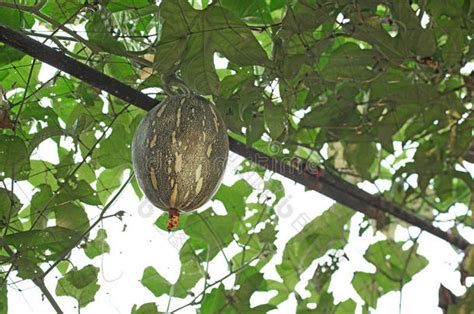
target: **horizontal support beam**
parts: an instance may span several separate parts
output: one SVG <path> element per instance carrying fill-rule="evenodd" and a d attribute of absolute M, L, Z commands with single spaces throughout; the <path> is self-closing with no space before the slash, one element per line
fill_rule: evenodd
<path fill-rule="evenodd" d="M 375 219 L 379 222 L 386 219 L 385 214 L 389 214 L 432 234 L 446 241 L 462 250 L 466 249 L 470 244 L 463 237 L 442 230 L 436 227 L 430 222 L 422 218 L 394 203 L 368 193 L 356 186 L 324 170 L 308 171 L 311 169 L 298 169 L 279 160 L 254 149 L 230 137 L 230 150 L 272 171 L 276 172 L 332 199 L 341 204 L 363 213 L 369 217 Z M 20 32 L 0 24 L 0 41 L 32 57 L 50 65 L 122 100 L 148 111 L 158 104 L 158 101 L 125 84 L 67 56 L 61 51 L 47 46 L 31 38 Z"/>

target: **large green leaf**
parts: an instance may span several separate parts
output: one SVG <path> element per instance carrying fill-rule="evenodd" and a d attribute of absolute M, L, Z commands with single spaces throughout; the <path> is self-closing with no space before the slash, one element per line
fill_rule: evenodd
<path fill-rule="evenodd" d="M 8 64 L 22 59 L 24 55 L 23 53 L 15 49 L 5 45 L 1 44 L 0 45 L 0 66 L 6 65 Z M 2 83 L 5 87 L 6 88 L 5 80 L 4 79 L 8 74 L 9 73 L 5 71 L 1 71 L 2 75 L 3 75 L 2 79 Z"/>
<path fill-rule="evenodd" d="M 33 229 L 42 229 L 46 228 L 48 220 L 49 213 L 51 212 L 51 206 L 54 200 L 53 192 L 50 185 L 43 184 L 38 186 L 39 191 L 34 194 L 31 201 L 30 206 L 29 214 L 33 225 Z"/>
<path fill-rule="evenodd" d="M 109 253 L 110 251 L 110 247 L 106 241 L 107 237 L 107 234 L 105 229 L 99 229 L 97 233 L 97 235 L 95 239 L 87 243 L 84 249 L 85 254 L 91 259 L 92 259 L 105 253 Z"/>
<path fill-rule="evenodd" d="M 192 241 L 188 240 L 183 246 L 180 251 L 180 256 L 181 268 L 180 275 L 176 283 L 172 284 L 164 278 L 151 266 L 146 268 L 142 276 L 141 283 L 153 293 L 157 297 L 162 295 L 171 293 L 172 285 L 174 290 L 173 296 L 183 298 L 187 296 L 198 281 L 205 275 L 201 265 L 200 264 L 200 260 L 196 255 L 195 248 L 191 245 Z"/>
<path fill-rule="evenodd" d="M 329 61 L 325 66 L 322 73 L 323 77 L 328 80 L 340 81 L 347 80 L 358 82 L 367 80 L 376 75 L 377 74 L 369 69 L 375 66 L 377 61 L 372 50 L 366 49 L 361 49 L 357 44 L 351 43 L 347 43 L 340 46 L 329 56 Z"/>
<path fill-rule="evenodd" d="M 16 217 L 22 205 L 20 201 L 16 195 L 10 191 L 0 187 L 0 216 L 3 221 L 9 221 L 16 220 Z"/>
<path fill-rule="evenodd" d="M 10 27 L 17 29 L 21 28 L 22 24 L 22 16 L 21 11 L 10 8 L 3 8 L 0 12 L 0 19 L 1 23 Z"/>
<path fill-rule="evenodd" d="M 414 275 L 425 267 L 428 262 L 425 258 L 416 253 L 417 245 L 407 250 L 402 250 L 403 243 L 398 243 L 391 240 L 384 240 L 371 245 L 364 256 L 370 262 L 376 266 L 377 270 L 375 274 L 356 272 L 352 282 L 354 287 L 359 294 L 369 307 L 375 308 L 379 297 L 388 292 L 399 289 L 401 282 L 406 283 L 410 281 Z"/>
<path fill-rule="evenodd" d="M 206 294 L 202 302 L 201 307 L 201 311 L 204 313 L 216 313 L 226 307 L 225 300 L 226 296 L 226 292 L 224 287 L 221 283 L 218 288 L 212 290 L 210 293 Z"/>
<path fill-rule="evenodd" d="M 377 151 L 374 144 L 369 143 L 349 143 L 344 146 L 344 157 L 357 171 L 363 178 L 370 178 L 370 167 L 374 161 L 376 156 Z"/>
<path fill-rule="evenodd" d="M 277 265 L 277 271 L 282 278 L 286 287 L 291 291 L 299 281 L 299 277 L 315 259 L 324 255 L 329 249 L 339 249 L 343 247 L 347 240 L 347 231 L 343 228 L 349 221 L 353 214 L 351 210 L 341 205 L 336 204 L 319 216 L 305 226 L 302 231 L 294 237 L 286 244 L 281 264 Z"/>
<path fill-rule="evenodd" d="M 266 282 L 263 278 L 263 274 L 259 272 L 259 270 L 253 267 L 246 267 L 239 275 L 237 284 L 239 285 L 239 290 L 235 293 L 233 305 L 238 313 L 260 313 L 267 312 L 271 310 L 276 309 L 276 306 L 269 304 L 260 305 L 255 307 L 250 307 L 250 299 L 253 293 L 257 291 L 267 291 L 267 286 Z"/>
<path fill-rule="evenodd" d="M 114 168 L 119 166 L 131 164 L 131 137 L 130 133 L 126 130 L 124 125 L 118 124 L 113 130 L 110 136 L 101 142 L 100 147 L 95 150 L 94 151 L 95 156 L 98 160 L 100 164 L 106 168 Z"/>
<path fill-rule="evenodd" d="M 265 122 L 270 132 L 270 134 L 273 139 L 277 139 L 285 130 L 287 122 L 287 114 L 283 106 L 277 106 L 270 102 L 266 102 L 265 105 L 264 112 Z"/>
<path fill-rule="evenodd" d="M 53 259 L 60 255 L 62 253 L 72 248 L 77 240 L 79 235 L 77 231 L 57 226 L 53 227 L 48 227 L 42 230 L 23 231 L 10 234 L 4 237 L 7 244 L 13 246 L 19 250 L 24 251 L 32 251 L 42 253 L 47 250 L 51 252 L 48 258 Z"/>
<path fill-rule="evenodd" d="M 87 230 L 89 227 L 89 220 L 84 208 L 75 204 L 71 202 L 66 204 L 55 207 L 54 209 L 56 220 L 56 224 L 57 226 L 77 231 L 79 232 Z"/>
<path fill-rule="evenodd" d="M 30 166 L 29 155 L 27 148 L 23 140 L 17 136 L 7 135 L 0 134 L 0 179 L 9 178 L 17 180 L 23 180 L 27 179 L 30 170 Z"/>
<path fill-rule="evenodd" d="M 100 287 L 97 283 L 98 279 L 99 268 L 89 265 L 79 270 L 75 267 L 64 276 L 63 278 L 59 279 L 56 289 L 56 294 L 59 296 L 69 296 L 76 299 L 80 308 L 84 307 L 94 300 L 96 294 Z"/>
<path fill-rule="evenodd" d="M 88 35 L 89 41 L 96 46 L 104 50 L 117 55 L 122 55 L 126 54 L 125 48 L 122 42 L 120 42 L 115 38 L 111 35 L 111 29 L 107 28 L 103 18 L 99 12 L 96 12 L 92 17 L 87 23 L 85 27 Z"/>
<path fill-rule="evenodd" d="M 46 5 L 42 8 L 42 12 L 52 17 L 60 23 L 73 22 L 75 17 L 79 11 L 79 9 L 83 8 L 83 3 L 79 0 L 48 0 Z"/>
<path fill-rule="evenodd" d="M 156 271 L 153 267 L 149 266 L 144 271 L 141 280 L 142 285 L 149 289 L 156 297 L 160 297 L 161 295 L 170 293 L 171 284 Z"/>
<path fill-rule="evenodd" d="M 301 0 L 293 8 L 289 8 L 282 22 L 282 30 L 289 32 L 292 34 L 300 34 L 307 31 L 314 31 L 317 27 L 330 18 L 328 15 L 327 8 L 323 6 L 319 6 L 312 1 L 308 0 Z"/>
<path fill-rule="evenodd" d="M 228 0 L 221 0 L 220 3 L 225 9 L 230 11 L 236 16 L 243 20 L 248 21 L 254 23 L 269 24 L 273 24 L 273 19 L 271 13 L 272 10 L 280 9 L 284 6 L 281 0 L 279 4 L 274 4 L 273 7 L 266 4 L 264 0 L 242 0 L 238 1 Z M 274 3 L 278 1 L 272 1 Z"/>

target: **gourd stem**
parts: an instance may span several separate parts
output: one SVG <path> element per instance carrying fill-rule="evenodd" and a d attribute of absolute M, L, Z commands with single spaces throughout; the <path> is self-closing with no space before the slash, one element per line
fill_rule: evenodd
<path fill-rule="evenodd" d="M 168 232 L 170 232 L 179 225 L 179 219 L 180 215 L 178 210 L 173 208 L 172 208 L 168 210 L 169 216 L 169 218 L 167 224 L 167 228 Z"/>
<path fill-rule="evenodd" d="M 180 92 L 180 94 L 182 94 L 186 95 L 193 94 L 192 90 L 175 74 L 173 73 L 174 74 L 162 75 L 161 77 L 163 84 L 162 89 L 169 95 L 174 95 L 179 94 L 173 90 L 173 87 L 177 88 Z"/>

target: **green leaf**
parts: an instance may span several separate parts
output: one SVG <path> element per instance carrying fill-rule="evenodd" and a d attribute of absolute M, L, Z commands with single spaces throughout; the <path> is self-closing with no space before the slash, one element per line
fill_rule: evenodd
<path fill-rule="evenodd" d="M 32 279 L 36 278 L 44 273 L 39 266 L 41 260 L 35 256 L 34 252 L 28 251 L 30 252 L 23 252 L 14 263 L 18 271 L 18 276 L 23 279 Z"/>
<path fill-rule="evenodd" d="M 416 44 L 413 48 L 414 53 L 421 57 L 427 57 L 431 56 L 436 52 L 437 48 L 436 39 L 434 33 L 430 30 L 421 30 L 418 39 L 414 41 Z"/>
<path fill-rule="evenodd" d="M 59 279 L 56 288 L 56 294 L 59 296 L 69 296 L 76 299 L 80 308 L 84 307 L 94 300 L 96 294 L 100 287 L 97 283 L 99 268 L 89 265 L 79 270 L 75 267 L 64 276 L 63 278 Z"/>
<path fill-rule="evenodd" d="M 97 192 L 100 200 L 103 205 L 105 205 L 112 194 L 115 190 L 121 186 L 121 182 L 125 168 L 124 166 L 120 166 L 110 169 L 106 169 L 101 172 L 97 180 Z"/>
<path fill-rule="evenodd" d="M 56 220 L 56 226 L 78 231 L 76 232 L 83 232 L 89 228 L 89 220 L 84 208 L 81 207 L 71 202 L 63 205 L 57 206 L 54 209 Z"/>
<path fill-rule="evenodd" d="M 239 19 L 235 17 L 232 13 L 222 8 L 215 6 L 206 11 L 206 29 L 215 29 L 216 31 L 212 33 L 212 42 L 216 50 L 224 55 L 231 62 L 241 66 L 254 65 L 265 65 L 269 61 L 265 52 L 250 30 L 250 28 Z"/>
<path fill-rule="evenodd" d="M 30 166 L 29 155 L 27 148 L 23 140 L 16 136 L 0 134 L 0 179 L 9 178 L 17 180 L 23 180 L 27 179 L 30 170 Z"/>
<path fill-rule="evenodd" d="M 1 220 L 6 222 L 8 221 L 12 221 L 16 220 L 17 215 L 22 206 L 21 202 L 15 194 L 10 191 L 0 187 L 0 214 Z"/>
<path fill-rule="evenodd" d="M 100 143 L 100 147 L 95 150 L 93 156 L 95 156 L 98 160 L 101 165 L 106 168 L 113 168 L 124 165 L 131 165 L 131 136 L 129 132 L 128 133 L 123 124 L 119 124 L 114 127 L 111 135 Z"/>
<path fill-rule="evenodd" d="M 190 87 L 204 94 L 219 95 L 219 79 L 216 73 L 214 66 L 211 32 L 205 32 L 206 26 L 205 22 L 202 18 L 197 20 L 196 27 L 199 32 L 189 37 L 186 50 L 186 53 L 182 60 L 181 65 L 182 76 L 185 82 L 190 85 Z"/>
<path fill-rule="evenodd" d="M 46 184 L 38 185 L 39 191 L 33 195 L 30 205 L 30 219 L 32 223 L 32 229 L 42 229 L 46 228 L 48 220 L 48 216 L 51 211 L 50 205 L 54 199 L 54 195 L 50 186 Z"/>
<path fill-rule="evenodd" d="M 108 29 L 104 23 L 104 19 L 98 11 L 92 15 L 92 17 L 87 23 L 85 27 L 90 42 L 102 49 L 111 53 L 118 55 L 125 55 L 126 51 L 124 46 L 122 42 L 117 41 L 112 35 L 110 29 Z"/>
<path fill-rule="evenodd" d="M 261 166 L 258 164 L 248 160 L 244 160 L 239 166 L 239 167 L 236 172 L 237 173 L 241 174 L 249 172 L 254 172 L 258 174 L 262 179 L 267 169 L 262 166 Z"/>
<path fill-rule="evenodd" d="M 277 265 L 277 270 L 279 274 L 283 279 L 290 292 L 299 281 L 299 277 L 315 259 L 322 256 L 330 249 L 340 249 L 345 245 L 347 238 L 347 231 L 344 230 L 344 226 L 348 223 L 354 212 L 340 204 L 336 204 L 306 225 L 301 232 L 289 240 L 285 247 L 281 264 Z"/>
<path fill-rule="evenodd" d="M 393 38 L 383 29 L 379 23 L 376 25 L 372 25 L 368 20 L 364 23 L 358 23 L 357 25 L 351 24 L 354 39 L 355 38 L 364 41 L 374 46 L 375 50 L 379 52 L 383 57 L 397 64 L 402 62 L 409 54 L 405 45 L 399 36 L 393 37 Z M 351 18 L 355 21 L 359 19 L 355 12 Z"/>
<path fill-rule="evenodd" d="M 95 239 L 87 243 L 84 249 L 85 255 L 91 259 L 93 259 L 96 257 L 105 253 L 109 253 L 110 252 L 110 248 L 107 242 L 106 243 L 107 235 L 106 230 L 104 229 L 99 229 L 97 233 L 97 235 Z"/>
<path fill-rule="evenodd" d="M 262 137 L 265 130 L 264 117 L 260 115 L 257 115 L 251 119 L 251 121 L 246 131 L 246 143 L 249 147 L 250 146 L 257 141 Z"/>
<path fill-rule="evenodd" d="M 132 10 L 137 11 L 144 8 L 147 8 L 154 1 L 146 0 L 114 0 L 110 1 L 107 1 L 107 9 L 111 12 L 118 12 L 126 10 Z"/>
<path fill-rule="evenodd" d="M 417 246 L 412 247 L 406 251 L 402 250 L 402 242 L 395 242 L 391 240 L 384 240 L 371 245 L 364 256 L 370 262 L 375 265 L 377 270 L 375 274 L 356 272 L 352 284 L 361 297 L 370 307 L 375 308 L 379 297 L 385 293 L 399 289 L 401 280 L 405 283 L 409 282 L 415 274 L 425 267 L 429 263 L 426 259 L 416 253 Z"/>
<path fill-rule="evenodd" d="M 277 231 L 276 231 L 274 226 L 270 224 L 267 224 L 264 229 L 257 234 L 258 237 L 261 242 L 266 243 L 275 243 L 273 242 L 277 239 L 276 238 Z"/>
<path fill-rule="evenodd" d="M 302 118 L 299 126 L 304 128 L 325 127 L 334 127 L 337 131 L 337 127 L 343 126 L 360 125 L 360 115 L 355 106 L 350 102 L 353 102 L 353 97 L 355 97 L 355 91 L 351 91 L 351 96 L 346 95 L 345 99 L 336 97 L 330 99 L 328 103 L 313 107 L 309 113 L 308 113 Z M 354 132 L 351 131 L 351 137 L 354 138 Z"/>
<path fill-rule="evenodd" d="M 222 184 L 219 188 L 217 192 L 213 197 L 212 200 L 220 200 L 224 205 L 228 213 L 234 213 L 239 216 L 243 216 L 245 212 L 246 198 L 251 194 L 253 190 L 251 185 L 245 180 L 241 179 L 236 182 L 231 186 L 229 186 Z"/>
<path fill-rule="evenodd" d="M 313 5 L 314 1 L 306 0 L 300 0 L 293 8 L 289 8 L 282 22 L 282 29 L 293 34 L 299 34 L 308 31 L 314 31 L 317 27 L 328 19 L 328 14 L 327 10 L 324 6 L 320 7 L 317 5 Z"/>
<path fill-rule="evenodd" d="M 0 11 L 0 19 L 1 23 L 15 29 L 20 29 L 23 25 L 22 21 L 23 21 L 21 13 L 21 11 L 19 10 L 14 9 L 10 8 L 2 8 Z M 2 313 L 1 310 L 0 313 Z"/>
<path fill-rule="evenodd" d="M 137 307 L 136 305 L 133 306 L 131 314 L 159 314 L 157 307 L 158 306 L 154 303 L 147 303 L 145 304 L 144 304 L 138 308 Z"/>
<path fill-rule="evenodd" d="M 25 55 L 23 53 L 15 49 L 5 45 L 1 44 L 0 45 L 0 66 L 6 65 L 22 59 Z M 0 74 L 5 75 L 2 79 L 2 84 L 5 88 L 9 87 L 6 83 L 4 79 L 8 74 L 9 73 L 5 71 L 1 71 Z"/>
<path fill-rule="evenodd" d="M 7 244 L 15 247 L 20 250 L 29 250 L 42 253 L 46 250 L 50 250 L 52 255 L 46 256 L 51 259 L 55 258 L 63 252 L 70 249 L 74 245 L 77 240 L 79 235 L 76 231 L 56 226 L 54 227 L 49 227 L 42 230 L 38 230 L 24 231 L 11 234 L 4 237 Z"/>
<path fill-rule="evenodd" d="M 170 292 L 171 284 L 156 271 L 153 267 L 149 266 L 144 270 L 141 281 L 142 285 L 149 289 L 157 298 L 165 294 L 169 294 Z"/>
<path fill-rule="evenodd" d="M 269 7 L 265 0 L 241 0 L 237 1 L 229 0 L 220 0 L 219 4 L 224 8 L 232 13 L 241 20 L 248 21 L 257 24 L 272 24 L 273 20 L 271 14 L 271 9 L 277 9 Z"/>
<path fill-rule="evenodd" d="M 444 63 L 445 67 L 453 67 L 460 68 L 462 63 L 462 57 L 464 54 L 465 49 L 468 43 L 467 35 L 466 31 L 459 26 L 462 21 L 458 19 L 459 20 L 446 20 L 440 21 L 440 28 L 447 34 L 448 38 L 446 44 L 442 46 L 441 50 Z"/>
<path fill-rule="evenodd" d="M 29 142 L 28 149 L 30 155 L 34 150 L 36 148 L 44 141 L 48 139 L 52 138 L 56 136 L 64 135 L 64 131 L 60 126 L 56 124 L 51 124 L 53 125 L 48 125 L 47 127 L 40 130 L 39 132 L 35 133 L 33 137 Z"/>
<path fill-rule="evenodd" d="M 377 150 L 374 144 L 370 143 L 349 143 L 344 145 L 344 157 L 349 164 L 353 165 L 356 170 L 363 178 L 370 179 L 371 176 L 369 170 L 374 161 L 376 156 Z"/>
<path fill-rule="evenodd" d="M 463 15 L 464 11 L 463 5 L 463 1 L 451 0 L 447 0 L 443 1 L 427 1 L 427 7 L 432 15 L 438 18 L 442 16 L 457 17 Z"/>
<path fill-rule="evenodd" d="M 175 71 L 174 67 L 179 63 L 185 51 L 189 33 L 189 26 L 197 17 L 197 11 L 193 10 L 188 4 L 181 1 L 162 1 L 159 7 L 159 17 L 163 27 L 160 39 L 156 46 L 156 52 L 154 62 L 154 68 L 158 70 L 158 72 L 167 74 L 167 73 Z"/>
<path fill-rule="evenodd" d="M 136 177 L 134 177 L 131 182 L 131 184 L 135 193 L 139 200 L 140 199 L 143 197 L 143 194 L 139 186 L 138 185 L 138 181 L 137 183 Z"/>
<path fill-rule="evenodd" d="M 209 256 L 210 259 L 214 258 L 216 255 L 232 241 L 232 228 L 228 227 L 236 224 L 237 217 L 233 215 L 220 216 L 215 214 L 211 209 L 207 209 L 206 211 L 189 216 L 183 224 L 183 229 L 189 237 L 203 247 L 204 251 L 198 255 L 205 259 Z"/>
<path fill-rule="evenodd" d="M 352 284 L 354 288 L 358 293 L 362 299 L 366 302 L 366 304 L 372 308 L 376 308 L 377 301 L 381 294 L 379 291 L 380 288 L 373 274 L 366 273 L 360 272 L 356 272 L 352 281 Z"/>
<path fill-rule="evenodd" d="M 96 175 L 94 170 L 95 170 L 92 165 L 85 163 L 84 163 L 76 170 L 77 178 L 79 181 L 83 181 L 89 184 L 91 184 L 95 181 L 97 180 Z"/>
<path fill-rule="evenodd" d="M 112 55 L 109 60 L 106 64 L 105 73 L 122 82 L 128 85 L 135 85 L 136 81 L 138 77 L 136 69 L 132 65 L 126 58 Z"/>
<path fill-rule="evenodd" d="M 357 45 L 353 43 L 347 43 L 340 46 L 329 56 L 329 60 L 322 72 L 323 77 L 327 80 L 339 81 L 346 80 L 357 82 L 367 80 L 375 76 L 377 73 L 369 69 L 376 64 L 376 60 L 373 51 L 368 49 L 362 49 Z"/>
<path fill-rule="evenodd" d="M 287 114 L 284 107 L 276 105 L 271 102 L 265 102 L 264 111 L 265 124 L 269 130 L 271 138 L 275 140 L 285 131 L 287 122 Z"/>
<path fill-rule="evenodd" d="M 70 23 L 74 21 L 72 18 L 78 13 L 79 9 L 83 8 L 83 3 L 79 0 L 48 0 L 47 4 L 40 11 L 46 14 L 53 18 L 60 23 L 64 23 L 68 22 Z"/>
<path fill-rule="evenodd" d="M 201 312 L 204 313 L 217 313 L 223 309 L 225 308 L 226 296 L 226 292 L 224 287 L 222 284 L 218 286 L 220 287 L 214 289 L 209 293 L 205 295 L 201 304 Z"/>
<path fill-rule="evenodd" d="M 239 275 L 237 284 L 239 285 L 239 288 L 235 294 L 233 303 L 238 313 L 265 313 L 271 310 L 276 309 L 276 306 L 270 304 L 266 304 L 251 308 L 250 303 L 250 298 L 254 292 L 259 291 L 267 291 L 267 287 L 266 282 L 263 278 L 263 274 L 259 272 L 259 270 L 253 267 L 249 266 L 244 269 Z"/>
<path fill-rule="evenodd" d="M 402 250 L 402 246 L 404 243 L 400 242 L 396 242 L 389 240 L 380 241 L 370 246 L 365 255 L 364 256 L 367 260 L 375 265 L 379 271 L 383 272 L 383 274 L 388 275 L 392 278 L 401 278 L 403 273 L 403 281 L 406 282 L 410 281 L 414 275 L 426 266 L 429 262 L 422 256 L 416 254 L 417 245 L 407 250 Z"/>
<path fill-rule="evenodd" d="M 74 114 L 78 114 L 77 118 L 72 125 L 68 130 L 73 136 L 78 137 L 82 134 L 92 130 L 95 124 L 95 120 L 91 116 L 90 114 L 82 112 L 82 113 L 75 112 Z M 95 100 L 96 94 L 89 95 L 90 91 L 82 93 L 83 98 L 85 98 L 88 100 L 85 100 L 86 104 L 90 103 L 93 104 Z M 72 118 L 73 114 L 68 117 Z"/>
<path fill-rule="evenodd" d="M 62 190 L 60 195 L 62 199 L 75 200 L 79 200 L 87 204 L 92 205 L 101 205 L 98 194 L 86 181 L 82 180 L 81 181 L 73 182 L 70 184 L 65 184 L 62 186 Z"/>
<path fill-rule="evenodd" d="M 212 258 L 207 259 L 207 256 L 202 258 L 198 258 L 195 250 L 196 248 L 192 245 L 193 241 L 192 239 L 185 242 L 179 253 L 181 265 L 180 275 L 178 279 L 175 284 L 175 291 L 174 295 L 177 297 L 183 298 L 190 294 L 191 289 L 196 285 L 199 280 L 205 276 L 204 270 L 200 263 L 203 260 L 211 260 Z"/>
<path fill-rule="evenodd" d="M 356 312 L 356 308 L 357 304 L 352 300 L 351 299 L 347 300 L 338 304 L 337 305 L 336 311 L 335 314 L 339 314 L 354 313 Z"/>
<path fill-rule="evenodd" d="M 58 184 L 55 176 L 54 175 L 55 169 L 55 165 L 52 164 L 46 161 L 38 160 L 30 160 L 31 168 L 31 174 L 28 179 L 28 180 L 33 186 L 38 187 L 41 185 L 48 185 L 54 190 L 58 189 Z"/>

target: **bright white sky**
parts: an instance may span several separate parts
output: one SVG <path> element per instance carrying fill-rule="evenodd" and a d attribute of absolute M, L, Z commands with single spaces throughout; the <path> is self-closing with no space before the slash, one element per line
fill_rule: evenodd
<path fill-rule="evenodd" d="M 102 227 L 106 229 L 111 252 L 91 261 L 79 250 L 73 251 L 72 260 L 79 269 L 90 263 L 100 267 L 99 282 L 101 288 L 97 294 L 95 301 L 83 309 L 80 313 L 130 313 L 132 306 L 152 302 L 159 303 L 159 311 L 166 311 L 169 298 L 165 296 L 157 298 L 140 283 L 144 268 L 151 265 L 170 281 L 174 282 L 178 277 L 180 265 L 178 254 L 180 246 L 175 243 L 184 236 L 180 231 L 171 237 L 154 226 L 155 220 L 162 212 L 143 201 L 138 200 L 132 188 L 128 187 L 108 212 L 113 213 L 122 209 L 126 212 L 123 222 L 110 219 L 105 221 Z M 448 243 L 426 233 L 420 236 L 418 253 L 429 259 L 429 265 L 404 286 L 403 292 L 402 313 L 443 313 L 437 306 L 439 284 L 442 284 L 458 295 L 466 291 L 460 284 L 460 273 L 456 270 L 463 256 L 457 254 Z M 301 229 L 300 222 L 309 221 L 319 215 L 331 205 L 333 201 L 315 192 L 304 192 L 304 188 L 281 176 L 275 176 L 283 181 L 286 195 L 277 208 L 280 219 L 276 244 L 280 252 L 264 269 L 266 278 L 279 279 L 274 266 L 280 262 L 282 250 L 289 239 Z M 362 256 L 369 245 L 385 237 L 379 233 L 374 237 L 367 231 L 361 238 L 357 234 L 357 225 L 362 219 L 362 214 L 357 214 L 352 218 L 350 239 L 345 251 L 350 260 L 342 263 L 340 268 L 333 277 L 331 287 L 337 303 L 351 297 L 362 305 L 362 301 L 350 284 L 354 271 L 375 271 L 374 267 L 365 261 Z M 41 299 L 41 292 L 30 280 L 12 284 L 20 279 L 10 276 L 9 307 L 11 314 L 38 313 L 53 313 L 52 309 L 48 302 Z M 400 292 L 392 292 L 379 299 L 378 307 L 374 313 L 390 314 L 399 312 Z M 243 158 L 231 153 L 229 165 L 222 183 L 230 185 L 242 177 L 233 173 Z M 56 163 L 58 158 L 52 139 L 42 143 L 36 157 Z M 224 260 L 221 253 L 211 263 L 211 282 L 221 278 L 226 272 Z M 304 296 L 309 295 L 304 288 L 316 269 L 317 261 L 303 274 L 296 290 Z M 16 190 L 23 203 L 27 204 L 33 193 L 29 184 L 22 181 Z M 68 297 L 56 297 L 65 313 L 77 313 L 75 300 Z M 296 301 L 293 295 L 272 313 L 295 313 Z M 396 240 L 408 239 L 408 232 L 414 237 L 420 231 L 412 226 L 408 229 L 399 227 L 396 231 Z M 254 294 L 251 299 L 253 305 L 263 304 L 273 296 L 276 292 Z M 58 273 L 52 272 L 47 278 L 47 285 L 51 292 L 55 290 Z M 190 301 L 189 297 L 185 300 L 173 299 L 170 308 L 172 310 Z M 43 65 L 41 80 L 46 81 L 52 73 L 51 68 Z M 474 230 L 460 230 L 470 242 L 474 242 Z M 208 204 L 201 209 L 213 206 L 217 213 L 222 213 L 221 203 Z M 261 188 L 260 182 L 253 177 L 245 178 L 257 188 Z M 98 215 L 98 209 L 90 207 L 88 212 L 90 219 Z M 236 247 L 231 247 L 226 250 L 226 255 L 230 256 L 236 253 Z M 374 192 L 374 188 L 369 184 L 362 184 L 363 188 L 370 192 Z M 178 313 L 194 313 L 191 307 Z M 465 207 L 460 206 L 452 211 L 466 211 Z M 203 282 L 199 282 L 196 291 L 200 293 Z M 234 277 L 229 277 L 225 283 L 230 284 Z M 447 224 L 440 227 L 445 229 L 451 226 Z M 123 231 L 124 223 L 128 227 Z M 467 164 L 472 172 L 472 165 Z M 362 312 L 359 305 L 358 313 Z"/>

